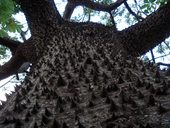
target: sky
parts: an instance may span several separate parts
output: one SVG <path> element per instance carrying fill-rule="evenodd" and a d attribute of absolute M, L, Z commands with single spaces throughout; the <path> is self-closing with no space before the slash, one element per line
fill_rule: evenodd
<path fill-rule="evenodd" d="M 15 76 L 12 76 L 8 78 L 0 81 L 0 100 L 6 100 L 5 95 L 5 93 L 11 93 L 11 91 L 14 91 L 14 86 L 16 85 L 16 81 L 14 79 Z M 20 13 L 14 16 L 14 17 L 23 24 L 24 27 L 23 30 L 26 31 L 28 27 L 27 28 L 27 23 L 23 13 Z M 65 7 L 66 2 L 60 2 L 63 1 L 63 0 L 55 0 L 55 3 L 61 15 L 63 14 Z M 118 23 L 117 26 L 119 30 L 121 30 L 128 27 L 129 25 L 126 23 L 124 18 L 118 17 L 116 17 L 118 18 L 114 20 L 119 20 L 119 18 L 121 18 L 121 22 Z M 82 7 L 77 7 L 73 13 L 73 17 L 79 15 L 80 15 L 84 12 L 83 11 Z M 100 22 L 101 20 L 99 16 L 93 16 L 91 19 L 91 21 L 96 22 Z M 170 62 L 170 58 L 169 57 L 165 57 L 164 60 L 160 59 L 157 60 L 157 62 L 164 61 L 166 63 Z M 17 33 L 10 33 L 11 36 L 16 37 L 18 37 L 21 36 Z M 154 49 L 155 57 L 160 56 L 160 55 L 156 53 L 156 49 Z M 29 38 L 30 37 L 30 33 L 28 31 L 27 38 Z M 149 52 L 148 54 L 146 54 L 150 57 L 148 58 L 151 58 L 151 56 Z M 105 14 L 101 12 L 100 15 L 101 15 Z M 2 61 L 0 63 L 4 62 L 4 60 L 0 60 Z M 9 60 L 9 58 L 5 60 L 5 61 Z M 22 41 L 21 38 L 20 41 Z M 18 82 L 17 84 L 19 84 Z M 64 0 L 65 1 L 67 0 Z"/>

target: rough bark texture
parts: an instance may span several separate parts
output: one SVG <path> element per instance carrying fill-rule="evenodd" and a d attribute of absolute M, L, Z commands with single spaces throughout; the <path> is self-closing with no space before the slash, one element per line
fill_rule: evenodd
<path fill-rule="evenodd" d="M 167 4 L 169 5 L 163 8 L 165 9 L 160 9 L 146 18 L 143 22 L 139 22 L 139 23 L 124 30 L 120 34 L 123 39 L 121 40 L 123 41 L 122 43 L 126 44 L 128 39 L 132 41 L 128 41 L 128 45 L 124 45 L 127 46 L 129 46 L 128 50 L 129 49 L 131 53 L 136 53 L 132 51 L 137 51 L 136 55 L 140 55 L 145 53 L 149 51 L 149 50 L 153 48 L 161 42 L 170 35 L 170 24 L 169 26 L 170 20 L 170 4 Z"/>
<path fill-rule="evenodd" d="M 146 128 L 150 127 L 157 128 L 166 128 L 170 127 L 169 120 L 169 96 L 170 78 L 156 68 L 158 67 L 149 64 L 145 64 L 140 60 L 130 57 L 126 57 L 119 52 L 113 56 L 112 53 L 113 43 L 106 42 L 106 45 L 101 46 L 100 42 L 93 42 L 94 37 L 89 37 L 88 39 L 84 40 L 83 36 L 74 37 L 77 33 L 72 31 L 71 35 L 75 38 L 66 38 L 65 32 L 63 32 L 64 39 L 62 36 L 54 36 L 53 40 L 55 40 L 48 45 L 48 52 L 42 57 L 21 86 L 17 86 L 15 92 L 10 96 L 5 104 L 1 108 L 1 123 L 0 127 L 5 128 L 9 127 L 22 128 L 38 128 L 56 128 L 60 127 L 65 128 L 67 126 L 71 128 L 82 127 L 90 128 L 91 127 L 102 128 L 119 127 L 126 127 L 124 128 L 133 127 Z"/>
<path fill-rule="evenodd" d="M 142 46 L 137 42 L 142 40 L 137 39 L 140 35 L 145 36 L 144 32 L 152 32 L 157 31 L 148 25 L 152 23 L 154 18 L 165 15 L 170 16 L 169 4 L 159 10 L 144 21 L 130 28 L 117 33 L 111 27 L 107 27 L 103 25 L 94 23 L 71 23 L 63 21 L 53 7 L 53 3 L 48 0 L 37 1 L 29 0 L 25 0 L 20 3 L 25 13 L 33 34 L 31 38 L 28 42 L 20 46 L 19 50 L 24 60 L 34 63 L 30 73 L 25 80 L 20 86 L 15 87 L 15 91 L 9 97 L 7 94 L 7 101 L 0 106 L 0 128 L 115 128 L 170 128 L 170 104 L 169 100 L 170 96 L 170 78 L 164 71 L 160 71 L 157 67 L 152 64 L 146 64 L 131 55 L 141 54 L 146 51 L 149 47 L 154 46 L 158 43 L 160 38 L 151 41 L 149 37 L 144 38 L 143 41 L 149 41 L 149 44 L 144 42 Z M 166 19 L 166 31 L 161 29 L 165 36 L 161 35 L 161 39 L 166 37 L 169 32 L 169 18 Z M 152 26 L 161 26 L 164 18 L 159 20 Z M 134 39 L 133 49 L 129 49 L 132 43 Z M 51 17 L 55 12 L 58 17 Z M 43 15 L 38 11 L 42 9 Z M 36 8 L 33 12 L 33 4 Z M 145 30 L 139 30 L 140 26 Z M 44 13 L 46 9 L 48 13 Z M 133 33 L 137 34 L 135 37 Z M 45 21 L 40 22 L 43 19 Z"/>

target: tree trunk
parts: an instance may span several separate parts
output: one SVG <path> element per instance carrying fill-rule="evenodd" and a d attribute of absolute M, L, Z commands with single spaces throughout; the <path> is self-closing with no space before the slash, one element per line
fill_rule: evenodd
<path fill-rule="evenodd" d="M 59 16 L 50 19 L 50 16 L 43 12 L 45 10 L 53 15 L 54 12 L 49 9 L 54 3 L 48 2 L 44 0 L 36 2 L 25 0 L 25 2 L 20 1 L 21 6 L 25 13 L 30 27 L 32 31 L 32 36 L 28 43 L 23 44 L 19 49 L 24 59 L 33 63 L 31 71 L 20 86 L 16 86 L 14 91 L 0 107 L 0 128 L 112 128 L 116 127 L 125 128 L 170 128 L 170 107 L 169 103 L 170 93 L 170 79 L 164 71 L 160 71 L 157 66 L 150 63 L 147 64 L 140 60 L 135 57 L 147 51 L 149 47 L 153 47 L 169 34 L 170 30 L 169 24 L 170 18 L 170 10 L 168 5 L 156 12 L 143 22 L 136 25 L 129 29 L 124 30 L 120 32 L 116 32 L 110 27 L 95 23 L 72 23 L 60 20 Z M 163 24 L 166 28 L 161 29 L 164 34 L 154 38 L 157 30 L 152 28 L 157 25 L 161 28 L 163 18 L 156 23 L 152 23 L 151 29 L 148 24 L 152 22 L 155 17 L 163 16 L 163 11 L 168 12 L 165 16 L 169 16 Z M 149 43 L 143 43 L 144 47 L 141 47 L 142 37 L 137 41 L 138 36 L 144 36 L 152 31 L 154 34 L 149 37 L 144 38 L 143 41 L 148 41 Z M 40 7 L 44 15 L 38 14 L 32 14 L 37 11 L 40 13 Z M 31 10 L 33 2 L 37 10 Z M 44 21 L 36 20 L 39 15 Z M 136 30 L 141 26 L 145 28 L 138 31 Z M 48 8 L 43 8 L 45 4 Z M 131 46 L 134 40 L 133 48 Z"/>

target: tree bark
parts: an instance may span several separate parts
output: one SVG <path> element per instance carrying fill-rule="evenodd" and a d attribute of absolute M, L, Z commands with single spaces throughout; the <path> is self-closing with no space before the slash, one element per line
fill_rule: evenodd
<path fill-rule="evenodd" d="M 159 44 L 167 38 L 170 34 L 170 4 L 167 4 L 167 5 L 159 9 L 155 12 L 149 16 L 143 21 L 136 24 L 126 29 L 121 32 L 120 33 L 122 41 L 121 42 L 125 45 L 123 46 L 127 46 L 130 51 L 130 53 L 134 53 L 134 55 L 138 56 L 143 54 L 147 52 Z M 130 41 L 127 41 L 128 40 Z"/>
<path fill-rule="evenodd" d="M 35 36 L 44 36 L 45 34 L 45 30 L 50 26 L 48 25 L 55 26 L 55 24 L 60 24 L 62 20 L 62 19 L 59 13 L 56 8 L 55 4 L 53 0 L 35 0 L 37 1 L 31 0 L 20 0 L 16 1 L 21 5 L 21 8 L 25 15 L 28 23 L 28 25 L 31 31 L 32 36 L 34 36 L 34 34 L 36 34 Z M 38 29 L 39 31 L 39 32 L 37 31 Z"/>
<path fill-rule="evenodd" d="M 161 71 L 153 64 L 147 64 L 135 57 L 146 52 L 149 48 L 153 47 L 168 36 L 170 31 L 169 26 L 169 16 L 170 14 L 169 3 L 151 15 L 145 20 L 131 27 L 119 32 L 115 31 L 112 27 L 107 27 L 103 25 L 95 23 L 73 23 L 64 21 L 61 17 L 56 9 L 52 0 L 35 0 L 24 0 L 19 3 L 25 14 L 32 34 L 31 38 L 17 49 L 21 55 L 22 63 L 28 61 L 34 64 L 31 71 L 20 86 L 15 87 L 15 91 L 9 97 L 7 94 L 7 100 L 0 108 L 0 128 L 84 128 L 91 128 L 95 127 L 100 128 L 110 128 L 115 127 L 126 128 L 130 127 L 145 128 L 151 127 L 156 128 L 166 128 L 170 127 L 169 118 L 169 112 L 170 81 L 165 72 Z"/>

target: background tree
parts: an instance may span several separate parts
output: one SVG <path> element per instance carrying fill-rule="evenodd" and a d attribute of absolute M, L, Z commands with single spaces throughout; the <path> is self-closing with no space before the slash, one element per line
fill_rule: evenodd
<path fill-rule="evenodd" d="M 26 62 L 32 63 L 32 67 L 30 73 L 25 79 L 21 86 L 17 86 L 12 94 L 7 96 L 7 102 L 2 103 L 0 114 L 1 127 L 34 127 L 32 128 L 41 127 L 63 127 L 61 128 L 70 127 L 123 127 L 144 127 L 165 128 L 170 126 L 169 122 L 166 121 L 169 119 L 169 80 L 168 73 L 159 70 L 159 68 L 151 63 L 147 64 L 137 58 L 156 46 L 169 37 L 170 31 L 170 3 L 164 0 L 164 5 L 154 12 L 145 18 L 141 15 L 134 14 L 130 9 L 126 0 L 121 0 L 108 4 L 88 0 L 68 0 L 63 17 L 59 13 L 53 0 L 17 0 L 16 2 L 24 13 L 26 17 L 31 34 L 31 37 L 23 43 L 9 39 L 2 38 L 2 42 L 12 51 L 12 58 L 0 68 L 0 79 L 3 79 L 17 72 L 20 67 Z M 85 6 L 93 10 L 104 11 L 110 14 L 112 25 L 107 26 L 97 23 L 88 22 L 78 23 L 70 20 L 73 11 L 76 6 Z M 139 22 L 121 31 L 117 30 L 116 25 L 112 11 L 114 11 L 124 3 L 130 13 L 134 15 Z M 157 1 L 143 1 L 150 3 Z"/>

